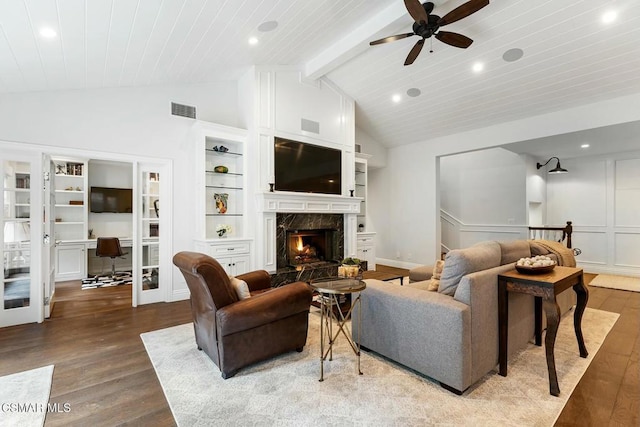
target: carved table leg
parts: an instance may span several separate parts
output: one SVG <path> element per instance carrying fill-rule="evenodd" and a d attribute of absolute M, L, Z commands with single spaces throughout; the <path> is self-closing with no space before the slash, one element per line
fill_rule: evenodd
<path fill-rule="evenodd" d="M 576 336 L 578 343 L 580 355 L 581 357 L 586 358 L 588 354 L 584 341 L 581 326 L 582 317 L 586 307 L 588 299 L 588 290 L 584 283 L 583 277 L 581 274 L 578 284 L 574 285 L 573 288 L 577 296 L 577 300 L 576 309 L 574 315 L 574 327 Z"/>
<path fill-rule="evenodd" d="M 535 345 L 540 346 L 542 345 L 542 298 L 538 296 L 534 297 L 535 325 Z"/>
<path fill-rule="evenodd" d="M 545 299 L 543 302 L 543 306 L 546 314 L 547 322 L 547 330 L 545 340 L 545 348 L 547 365 L 549 378 L 550 394 L 554 396 L 559 396 L 560 392 L 555 365 L 554 348 L 557 333 L 559 324 L 560 314 L 560 309 L 555 300 L 549 300 Z"/>
<path fill-rule="evenodd" d="M 507 287 L 507 281 L 499 278 L 498 285 L 498 306 L 499 328 L 499 374 L 502 376 L 507 376 L 507 370 L 508 328 L 508 299 L 506 285 Z"/>

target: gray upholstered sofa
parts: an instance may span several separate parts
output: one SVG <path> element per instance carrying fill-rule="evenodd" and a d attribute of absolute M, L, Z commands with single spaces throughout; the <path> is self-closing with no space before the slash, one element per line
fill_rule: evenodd
<path fill-rule="evenodd" d="M 531 256 L 531 242 L 524 240 L 507 242 L 484 242 L 469 248 L 450 251 L 446 256 L 439 292 L 427 291 L 429 281 L 418 281 L 402 286 L 372 279 L 365 280 L 368 286 L 362 293 L 361 334 L 360 343 L 364 347 L 421 373 L 437 381 L 448 390 L 460 394 L 489 372 L 495 369 L 498 363 L 498 308 L 497 275 L 512 269 L 518 258 Z M 526 346 L 534 334 L 534 304 L 532 296 L 514 293 L 509 295 L 509 357 Z M 570 289 L 558 299 L 563 314 L 576 302 L 574 292 Z M 360 313 L 357 305 L 352 316 L 354 336 L 356 341 Z"/>

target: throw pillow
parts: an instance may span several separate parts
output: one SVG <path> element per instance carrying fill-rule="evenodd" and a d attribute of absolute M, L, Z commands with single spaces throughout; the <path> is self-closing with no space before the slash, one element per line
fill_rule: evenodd
<path fill-rule="evenodd" d="M 230 281 L 236 292 L 240 300 L 250 298 L 250 292 L 248 286 L 248 284 L 244 281 L 232 276 L 229 276 Z"/>
<path fill-rule="evenodd" d="M 434 279 L 440 280 L 441 276 L 445 263 L 445 261 L 441 260 L 437 260 L 434 265 L 434 267 L 432 277 Z"/>
<path fill-rule="evenodd" d="M 432 276 L 430 280 L 429 279 L 428 291 L 438 291 L 441 276 L 444 266 L 444 260 L 437 260 L 434 266 Z"/>

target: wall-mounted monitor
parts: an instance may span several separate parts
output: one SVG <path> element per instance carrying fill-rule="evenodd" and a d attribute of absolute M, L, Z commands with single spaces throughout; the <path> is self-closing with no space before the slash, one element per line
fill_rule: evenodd
<path fill-rule="evenodd" d="M 91 187 L 90 198 L 90 211 L 94 213 L 132 213 L 132 189 L 120 188 Z"/>
<path fill-rule="evenodd" d="M 275 175 L 275 190 L 313 193 L 336 194 L 341 194 L 341 177 L 342 155 L 341 150 L 275 137 L 274 163 Z"/>

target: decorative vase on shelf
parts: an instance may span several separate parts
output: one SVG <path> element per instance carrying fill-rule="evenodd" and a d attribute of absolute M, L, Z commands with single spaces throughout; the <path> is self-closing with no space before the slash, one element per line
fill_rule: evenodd
<path fill-rule="evenodd" d="M 216 212 L 222 214 L 226 213 L 227 211 L 227 206 L 229 193 L 215 193 L 214 196 Z"/>

